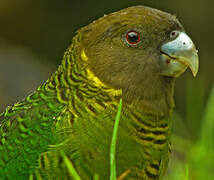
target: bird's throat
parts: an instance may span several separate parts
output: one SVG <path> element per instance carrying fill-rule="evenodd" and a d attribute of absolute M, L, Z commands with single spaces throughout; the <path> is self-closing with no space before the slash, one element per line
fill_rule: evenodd
<path fill-rule="evenodd" d="M 161 77 L 161 78 L 157 80 L 155 84 L 154 84 L 150 78 L 146 83 L 142 83 L 138 86 L 134 86 L 134 87 L 129 86 L 129 89 L 125 89 L 123 92 L 123 96 L 124 102 L 126 102 L 134 108 L 132 109 L 137 109 L 142 112 L 147 113 L 151 113 L 162 116 L 162 115 L 166 115 L 171 114 L 172 110 L 174 106 L 174 98 L 173 100 L 174 93 L 174 89 L 175 79 L 171 78 Z"/>

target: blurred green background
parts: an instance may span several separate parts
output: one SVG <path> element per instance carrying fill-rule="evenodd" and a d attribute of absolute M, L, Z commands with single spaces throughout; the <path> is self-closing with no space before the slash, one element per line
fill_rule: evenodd
<path fill-rule="evenodd" d="M 200 62 L 200 68 L 198 76 L 194 79 L 189 71 L 176 81 L 175 98 L 176 106 L 173 121 L 173 153 L 166 179 L 195 179 L 214 179 L 214 161 L 209 160 L 213 157 L 214 149 L 212 142 L 214 139 L 214 97 L 210 99 L 211 88 L 214 81 L 214 51 L 213 47 L 214 33 L 214 2 L 210 0 L 205 1 L 203 0 L 161 0 L 105 0 L 101 1 L 97 0 L 59 0 L 22 0 L 16 1 L 0 0 L 0 113 L 8 106 L 23 98 L 34 90 L 39 85 L 47 79 L 60 63 L 64 51 L 70 43 L 75 32 L 79 28 L 104 15 L 132 5 L 146 5 L 166 11 L 176 15 L 184 26 L 187 32 L 194 42 L 199 50 Z"/>

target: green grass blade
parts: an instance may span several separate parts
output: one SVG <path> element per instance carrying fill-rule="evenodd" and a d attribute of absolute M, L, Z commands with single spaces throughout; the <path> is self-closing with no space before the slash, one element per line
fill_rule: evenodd
<path fill-rule="evenodd" d="M 97 174 L 95 174 L 93 178 L 93 180 L 99 180 L 99 175 Z"/>
<path fill-rule="evenodd" d="M 207 149 L 213 150 L 214 144 L 213 138 L 214 126 L 214 85 L 213 87 L 210 94 L 209 98 L 207 102 L 203 119 L 203 122 L 201 130 L 200 143 L 201 143 L 206 146 Z"/>
<path fill-rule="evenodd" d="M 205 109 L 204 115 L 202 121 L 201 130 L 199 140 L 195 146 L 193 147 L 192 151 L 189 155 L 190 163 L 192 171 L 192 174 L 199 179 L 214 179 L 213 164 L 214 166 L 214 156 L 213 152 L 214 146 L 214 139 L 213 141 L 214 133 L 214 85 L 213 87 L 208 100 Z"/>
<path fill-rule="evenodd" d="M 120 116 L 122 108 L 122 99 L 120 99 L 120 101 L 118 111 L 116 117 L 114 126 L 113 131 L 111 144 L 110 151 L 110 180 L 116 180 L 116 164 L 115 157 L 116 145 L 117 135 L 119 123 Z"/>
<path fill-rule="evenodd" d="M 189 168 L 187 164 L 186 163 L 185 172 L 185 180 L 189 180 Z"/>
<path fill-rule="evenodd" d="M 71 177 L 75 180 L 81 180 L 80 176 L 79 175 L 76 171 L 72 164 L 72 163 L 69 159 L 64 152 L 65 151 L 61 151 L 61 154 L 63 158 L 65 164 L 68 169 L 68 171 Z"/>

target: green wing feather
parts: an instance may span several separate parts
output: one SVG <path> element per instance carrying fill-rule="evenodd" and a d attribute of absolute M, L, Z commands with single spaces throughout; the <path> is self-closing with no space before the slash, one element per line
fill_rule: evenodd
<path fill-rule="evenodd" d="M 28 177 L 30 172 L 33 172 L 38 163 L 38 158 L 41 153 L 47 150 L 49 144 L 54 144 L 56 139 L 52 130 L 53 125 L 56 121 L 55 119 L 61 112 L 63 108 L 63 105 L 58 103 L 56 98 L 53 93 L 46 91 L 46 93 L 43 89 L 45 85 L 44 85 L 39 88 L 37 92 L 29 96 L 24 100 L 18 103 L 11 107 L 8 107 L 6 111 L 0 115 L 0 177 L 4 179 L 13 179 L 14 177 L 18 177 L 23 179 Z"/>

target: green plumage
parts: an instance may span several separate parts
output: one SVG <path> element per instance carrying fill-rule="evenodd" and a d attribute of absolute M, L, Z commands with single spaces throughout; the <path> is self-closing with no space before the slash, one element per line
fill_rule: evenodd
<path fill-rule="evenodd" d="M 183 28 L 175 17 L 154 9 L 139 6 L 129 8 L 106 16 L 81 29 L 73 39 L 72 44 L 65 52 L 62 63 L 56 72 L 47 82 L 43 84 L 31 95 L 24 100 L 8 108 L 0 116 L 0 179 L 72 179 L 69 171 L 68 160 L 72 163 L 83 180 L 92 179 L 95 173 L 99 175 L 100 179 L 109 179 L 110 171 L 109 154 L 112 132 L 120 98 L 122 97 L 124 103 L 119 126 L 116 154 L 117 168 L 117 176 L 129 171 L 125 179 L 134 179 L 153 180 L 161 178 L 167 167 L 170 150 L 170 118 L 173 105 L 174 78 L 162 76 L 155 74 L 159 71 L 156 60 L 160 52 L 157 48 L 161 43 L 169 41 L 166 37 L 168 31 Z M 135 47 L 127 46 L 123 39 L 126 32 L 131 29 L 143 31 L 143 44 Z"/>

